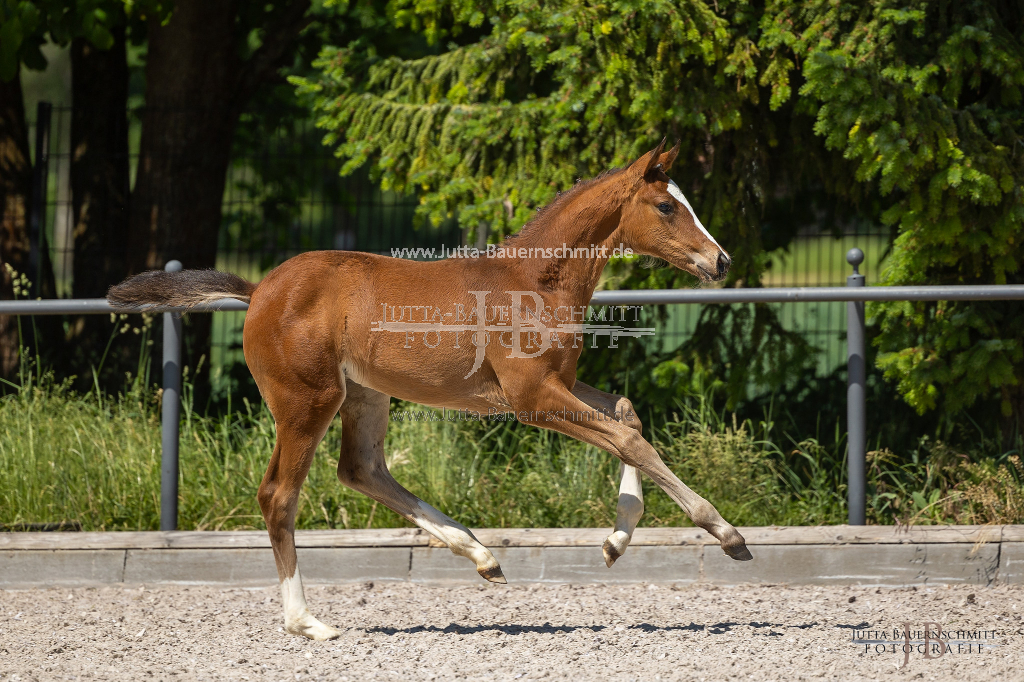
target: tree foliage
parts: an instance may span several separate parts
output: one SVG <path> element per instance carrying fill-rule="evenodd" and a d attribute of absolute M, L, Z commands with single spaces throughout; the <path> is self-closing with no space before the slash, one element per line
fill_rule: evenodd
<path fill-rule="evenodd" d="M 319 79 L 293 79 L 301 92 L 312 94 L 321 125 L 350 173 L 371 159 L 383 188 L 419 192 L 422 215 L 435 223 L 453 215 L 472 232 L 485 225 L 493 241 L 518 230 L 536 210 L 574 182 L 634 159 L 666 135 L 683 143 L 674 174 L 713 233 L 730 248 L 734 263 L 730 282 L 756 286 L 767 261 L 764 248 L 782 246 L 818 212 L 835 212 L 837 206 L 821 188 L 838 177 L 829 160 L 812 150 L 822 146 L 793 105 L 771 112 L 759 81 L 758 16 L 746 2 L 720 2 L 716 12 L 709 3 L 664 1 L 605 4 L 572 2 L 537 3 L 513 0 L 485 4 L 394 2 L 389 5 L 391 23 L 420 31 L 438 44 L 438 52 L 414 58 L 380 57 L 371 41 L 359 40 L 321 52 Z M 811 352 L 802 338 L 786 333 L 773 315 L 761 314 L 738 354 L 726 344 L 689 348 L 712 363 L 733 365 L 730 398 L 741 399 L 750 383 L 766 383 L 784 367 L 805 364 Z M 668 269 L 630 269 L 618 264 L 611 276 L 626 287 L 666 287 L 695 284 L 689 275 Z M 751 364 L 742 360 L 752 349 L 768 347 L 770 338 L 785 338 L 792 352 Z M 722 326 L 725 311 L 707 309 L 701 326 L 707 330 Z M 597 365 L 624 378 L 627 369 L 603 359 Z M 785 215 L 774 232 L 764 233 L 764 223 Z M 850 183 L 835 182 L 835 191 L 849 197 Z"/>
<path fill-rule="evenodd" d="M 1024 45 L 1024 8 L 1019 3 L 972 0 L 964 2 L 899 2 L 876 0 L 857 3 L 774 3 L 764 19 L 762 44 L 777 51 L 775 59 L 791 70 L 790 55 L 800 61 L 805 82 L 798 94 L 818 106 L 814 130 L 855 167 L 857 181 L 877 185 L 883 198 L 879 219 L 898 230 L 884 284 L 997 284 L 1020 281 L 1020 266 L 1024 256 L 1024 138 Z M 881 327 L 879 365 L 919 412 L 942 403 L 949 412 L 959 410 L 988 395 L 999 394 L 1003 416 L 1024 418 L 1024 353 L 1024 314 L 1019 303 L 896 303 L 875 308 Z M 790 94 L 778 88 L 772 97 L 787 98 Z"/>
<path fill-rule="evenodd" d="M 675 174 L 714 234 L 734 251 L 736 266 L 729 284 L 757 286 L 767 250 L 787 245 L 798 227 L 815 224 L 838 228 L 851 219 L 892 225 L 895 238 L 885 284 L 1017 282 L 1021 253 L 1024 64 L 1022 11 L 1018 2 L 875 0 L 750 3 L 743 0 L 562 1 L 510 0 L 391 0 L 386 15 L 393 26 L 418 31 L 436 45 L 436 52 L 414 58 L 382 57 L 366 39 L 324 48 L 318 78 L 295 78 L 349 172 L 370 161 L 383 187 L 420 193 L 422 215 L 435 222 L 453 214 L 469 229 L 487 225 L 496 238 L 519 229 L 536 209 L 577 180 L 636 157 L 664 134 L 684 140 Z M 1004 414 L 1022 410 L 1024 313 L 1018 304 L 909 303 L 878 306 L 880 366 L 919 411 L 936 406 L 944 391 L 950 412 L 1001 390 Z M 744 363 L 738 385 L 773 373 L 750 349 L 772 354 L 783 350 L 778 326 L 755 315 L 738 325 L 759 336 L 731 355 L 722 347 L 714 359 Z M 673 286 L 684 282 L 676 273 L 634 271 L 619 276 L 626 285 Z M 722 312 L 705 311 L 705 322 L 722 325 Z M 714 338 L 698 333 L 711 348 Z"/>
<path fill-rule="evenodd" d="M 389 4 L 393 24 L 418 29 L 434 41 L 464 38 L 469 31 L 480 37 L 416 59 L 380 58 L 374 45 L 364 41 L 326 48 L 321 55 L 322 80 L 295 79 L 302 91 L 317 93 L 315 108 L 350 172 L 372 157 L 386 189 L 422 189 L 423 212 L 435 223 L 454 213 L 468 227 L 484 222 L 500 235 L 516 231 L 541 206 L 580 177 L 592 175 L 635 158 L 665 133 L 685 138 L 690 158 L 705 175 L 715 170 L 714 139 L 750 126 L 759 101 L 757 47 L 745 34 L 756 30 L 756 17 L 743 2 L 722 3 L 722 17 L 704 3 L 664 1 L 606 4 L 572 2 L 433 3 L 402 0 Z M 736 217 L 736 210 L 713 213 L 722 225 Z M 767 131 L 764 147 L 778 145 L 777 131 Z"/>
<path fill-rule="evenodd" d="M 47 61 L 40 48 L 48 39 L 59 45 L 65 45 L 76 38 L 84 38 L 99 50 L 110 49 L 115 40 L 111 30 L 113 25 L 124 20 L 122 5 L 137 6 L 138 11 L 167 12 L 158 0 L 144 0 L 133 3 L 120 0 L 0 0 L 0 80 L 10 81 L 22 64 L 33 70 L 46 69 Z"/>

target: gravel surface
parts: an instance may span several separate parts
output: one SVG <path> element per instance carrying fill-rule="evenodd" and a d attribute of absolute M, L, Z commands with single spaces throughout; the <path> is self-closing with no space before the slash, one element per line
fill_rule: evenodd
<path fill-rule="evenodd" d="M 276 588 L 242 589 L 165 586 L 122 588 L 0 590 L 0 680 L 100 679 L 257 680 L 613 679 L 618 680 L 834 680 L 895 679 L 1002 681 L 1024 678 L 1023 586 L 888 589 L 871 587 L 602 585 L 430 586 L 402 583 L 306 587 L 312 613 L 344 631 L 340 640 L 317 643 L 283 633 L 280 596 Z M 863 639 L 893 640 L 892 630 L 909 621 L 913 629 L 923 629 L 925 620 L 938 623 L 946 630 L 970 630 L 984 645 L 964 633 L 942 658 L 928 660 L 915 650 L 905 668 L 901 644 L 854 643 L 855 629 L 890 631 L 856 634 Z"/>

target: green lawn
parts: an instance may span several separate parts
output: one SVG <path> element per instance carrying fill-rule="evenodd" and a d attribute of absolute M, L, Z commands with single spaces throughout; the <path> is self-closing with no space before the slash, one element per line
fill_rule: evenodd
<path fill-rule="evenodd" d="M 824 236 L 797 238 L 788 249 L 777 251 L 771 255 L 770 265 L 762 277 L 762 285 L 766 287 L 795 286 L 843 286 L 852 269 L 846 260 L 846 252 L 855 246 L 865 253 L 865 260 L 858 270 L 865 276 L 867 285 L 877 282 L 885 264 L 884 256 L 888 246 L 888 238 L 876 236 L 853 236 L 838 238 Z"/>

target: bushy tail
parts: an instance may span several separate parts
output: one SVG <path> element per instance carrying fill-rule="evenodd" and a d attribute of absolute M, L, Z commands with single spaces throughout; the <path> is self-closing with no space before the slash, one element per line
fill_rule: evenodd
<path fill-rule="evenodd" d="M 234 298 L 248 302 L 256 286 L 237 275 L 210 270 L 185 270 L 176 272 L 150 271 L 133 276 L 108 290 L 107 299 L 112 306 L 122 308 L 137 308 L 147 306 L 162 306 L 188 308 L 225 298 Z"/>

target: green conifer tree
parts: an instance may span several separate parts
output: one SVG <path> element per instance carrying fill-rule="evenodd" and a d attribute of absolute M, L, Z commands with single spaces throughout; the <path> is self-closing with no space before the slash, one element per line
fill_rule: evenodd
<path fill-rule="evenodd" d="M 882 198 L 879 218 L 898 230 L 883 284 L 987 284 L 1020 283 L 1024 258 L 1024 43 L 1024 6 L 1017 2 L 974 0 L 951 2 L 872 0 L 842 4 L 820 0 L 807 3 L 771 2 L 762 22 L 761 48 L 773 50 L 772 71 L 792 70 L 795 58 L 804 82 L 797 95 L 816 108 L 815 132 L 824 137 L 829 148 L 854 164 L 857 181 L 877 187 Z M 1006 437 L 1024 422 L 1024 309 L 1020 303 L 945 302 L 941 303 L 895 303 L 873 307 L 881 328 L 878 364 L 910 404 L 922 412 L 940 405 L 953 414 L 984 398 L 999 403 Z M 776 85 L 772 101 L 782 102 L 793 96 L 785 86 Z"/>
<path fill-rule="evenodd" d="M 368 40 L 323 49 L 319 63 L 322 77 L 292 81 L 311 98 L 321 126 L 349 172 L 370 161 L 383 188 L 419 192 L 422 215 L 436 223 L 453 215 L 469 230 L 488 225 L 492 240 L 518 230 L 536 209 L 576 181 L 636 157 L 665 135 L 684 143 L 674 173 L 705 223 L 735 257 L 729 285 L 758 286 L 768 250 L 785 246 L 801 226 L 861 219 L 892 225 L 896 236 L 885 284 L 1010 282 L 1020 275 L 1023 165 L 1021 88 L 1024 26 L 1019 2 L 873 0 L 751 3 L 744 0 L 641 0 L 615 2 L 508 0 L 392 0 L 387 16 L 394 25 L 421 31 L 437 49 L 419 58 L 380 58 Z M 953 413 L 997 392 L 1006 418 L 1024 418 L 1024 313 L 1019 304 L 939 304 L 878 305 L 880 365 L 911 405 L 922 411 L 940 404 Z M 689 350 L 730 366 L 729 393 L 735 403 L 752 381 L 776 382 L 808 359 L 808 346 L 783 330 L 768 308 L 706 309 Z M 613 275 L 628 286 L 679 286 L 687 277 L 668 270 L 634 270 Z"/>

